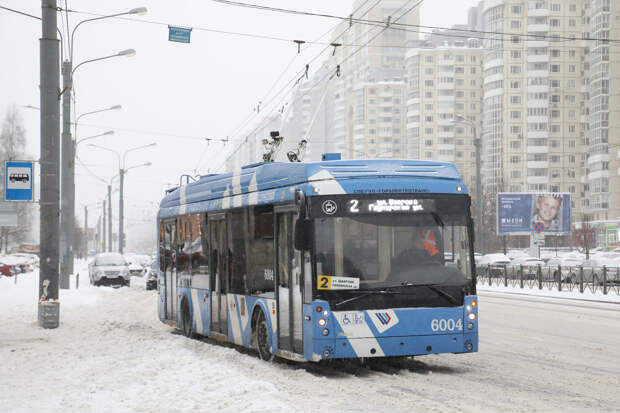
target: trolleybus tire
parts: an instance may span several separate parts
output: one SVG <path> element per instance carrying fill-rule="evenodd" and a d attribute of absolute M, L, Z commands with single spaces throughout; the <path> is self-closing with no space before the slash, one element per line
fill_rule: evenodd
<path fill-rule="evenodd" d="M 265 316 L 263 311 L 259 311 L 258 317 L 254 328 L 255 342 L 256 342 L 259 358 L 266 361 L 272 361 L 275 355 L 271 353 L 269 346 L 269 332 Z"/>
<path fill-rule="evenodd" d="M 186 299 L 184 299 L 182 305 L 182 316 L 181 325 L 184 335 L 189 338 L 193 338 L 194 333 L 193 333 L 189 308 L 188 304 Z"/>

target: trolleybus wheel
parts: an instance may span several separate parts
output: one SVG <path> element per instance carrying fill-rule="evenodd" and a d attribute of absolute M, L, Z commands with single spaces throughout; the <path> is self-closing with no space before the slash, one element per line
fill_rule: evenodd
<path fill-rule="evenodd" d="M 191 338 L 193 337 L 193 332 L 192 328 L 190 315 L 189 311 L 189 307 L 186 300 L 183 301 L 182 310 L 182 325 L 183 333 L 186 337 Z"/>
<path fill-rule="evenodd" d="M 274 356 L 270 351 L 269 344 L 269 335 L 268 328 L 265 316 L 263 311 L 259 311 L 258 318 L 255 327 L 255 334 L 257 347 L 260 359 L 267 361 L 273 360 Z"/>

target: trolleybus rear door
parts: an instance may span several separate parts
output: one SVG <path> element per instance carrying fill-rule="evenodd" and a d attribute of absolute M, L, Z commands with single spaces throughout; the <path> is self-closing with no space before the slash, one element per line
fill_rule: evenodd
<path fill-rule="evenodd" d="M 283 350 L 291 351 L 299 354 L 303 354 L 302 305 L 302 298 L 301 285 L 302 281 L 301 262 L 301 252 L 294 249 L 294 221 L 296 217 L 296 210 L 287 207 L 285 212 L 280 208 L 276 209 L 277 220 L 276 232 L 277 245 L 276 272 L 277 276 L 278 318 L 278 347 Z"/>
<path fill-rule="evenodd" d="M 210 278 L 211 302 L 211 331 L 216 333 L 227 334 L 227 312 L 228 272 L 227 240 L 226 221 L 226 214 L 219 214 L 215 215 L 209 215 L 210 226 L 211 268 Z"/>

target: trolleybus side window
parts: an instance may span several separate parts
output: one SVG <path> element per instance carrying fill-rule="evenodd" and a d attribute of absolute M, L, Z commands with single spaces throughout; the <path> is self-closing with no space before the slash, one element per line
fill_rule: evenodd
<path fill-rule="evenodd" d="M 230 222 L 228 226 L 229 233 L 228 238 L 228 242 L 230 266 L 230 292 L 234 294 L 242 294 L 247 295 L 247 254 L 248 234 L 247 209 L 238 209 L 233 211 L 228 215 Z"/>
<path fill-rule="evenodd" d="M 274 232 L 273 207 L 257 206 L 249 209 L 249 255 L 248 284 L 249 294 L 253 295 L 270 294 L 272 295 L 275 290 L 274 281 Z"/>

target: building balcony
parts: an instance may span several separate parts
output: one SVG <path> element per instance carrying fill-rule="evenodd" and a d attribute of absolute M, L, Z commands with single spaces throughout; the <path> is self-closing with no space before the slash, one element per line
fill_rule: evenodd
<path fill-rule="evenodd" d="M 450 102 L 455 100 L 455 96 L 453 95 L 449 95 L 451 96 L 438 96 L 436 97 L 438 102 Z"/>
<path fill-rule="evenodd" d="M 497 73 L 499 74 L 495 74 L 484 77 L 483 81 L 485 85 L 491 82 L 499 81 L 504 79 L 504 77 L 502 73 Z"/>
<path fill-rule="evenodd" d="M 545 63 L 549 61 L 549 59 L 548 55 L 544 54 L 532 54 L 527 56 L 527 62 L 530 63 Z"/>
<path fill-rule="evenodd" d="M 485 62 L 484 65 L 483 70 L 485 71 L 491 68 L 502 66 L 504 66 L 503 59 L 496 59 Z"/>
<path fill-rule="evenodd" d="M 454 83 L 445 83 L 441 82 L 443 83 L 438 83 L 436 87 L 439 90 L 452 90 L 455 88 Z"/>
<path fill-rule="evenodd" d="M 543 99 L 545 100 L 528 100 L 527 103 L 527 107 L 529 108 L 533 108 L 548 107 L 549 103 L 548 99 Z M 533 92 L 531 91 L 528 89 L 529 92 Z"/>
<path fill-rule="evenodd" d="M 549 93 L 550 91 L 549 86 L 547 85 L 531 85 L 527 86 L 527 92 L 530 93 Z M 544 101 L 548 104 L 548 100 Z"/>
<path fill-rule="evenodd" d="M 549 136 L 549 132 L 547 131 L 528 131 L 526 136 L 527 136 L 528 139 L 544 138 L 548 138 Z"/>
<path fill-rule="evenodd" d="M 548 176 L 528 176 L 527 179 L 527 183 L 530 184 L 545 184 L 549 183 L 549 179 Z"/>
<path fill-rule="evenodd" d="M 530 146 L 528 145 L 527 149 L 527 153 L 548 153 L 549 151 L 548 147 L 546 146 Z"/>
<path fill-rule="evenodd" d="M 530 34 L 535 33 L 533 34 L 540 33 L 545 33 L 549 31 L 549 24 L 532 24 L 527 26 L 527 32 Z"/>
<path fill-rule="evenodd" d="M 528 13 L 528 17 L 545 17 L 549 16 L 549 9 L 547 8 L 528 8 L 527 15 Z"/>
<path fill-rule="evenodd" d="M 530 123 L 548 123 L 549 119 L 549 117 L 547 116 L 527 116 L 527 122 Z"/>
<path fill-rule="evenodd" d="M 527 43 L 527 47 L 530 48 L 540 48 L 547 47 L 550 45 L 549 44 L 548 40 L 544 40 L 540 39 L 542 40 L 528 40 Z"/>
<path fill-rule="evenodd" d="M 528 78 L 535 77 L 549 77 L 549 73 L 548 70 L 528 70 L 526 73 Z"/>
<path fill-rule="evenodd" d="M 420 103 L 420 99 L 418 98 L 412 98 L 407 100 L 407 106 L 415 105 Z"/>
<path fill-rule="evenodd" d="M 534 168 L 538 169 L 543 168 L 549 168 L 549 162 L 547 161 L 527 161 L 526 166 L 528 168 Z"/>

